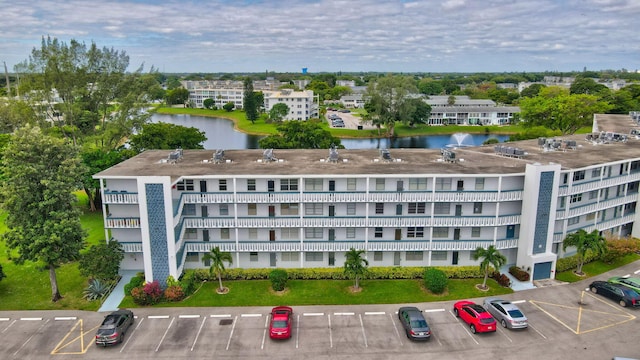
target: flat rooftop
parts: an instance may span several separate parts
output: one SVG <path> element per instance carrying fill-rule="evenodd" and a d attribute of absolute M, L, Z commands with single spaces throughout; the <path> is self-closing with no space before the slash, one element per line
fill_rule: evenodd
<path fill-rule="evenodd" d="M 216 150 L 184 150 L 182 160 L 175 162 L 167 161 L 173 150 L 149 150 L 94 175 L 97 178 L 115 178 L 143 176 L 171 176 L 174 181 L 183 176 L 234 176 L 239 175 L 270 176 L 320 175 L 333 174 L 338 175 L 361 174 L 496 174 L 523 173 L 527 164 L 560 164 L 563 169 L 581 168 L 602 163 L 640 158 L 640 140 L 630 136 L 626 141 L 588 141 L 586 134 L 557 137 L 553 140 L 564 144 L 568 141 L 575 141 L 575 147 L 560 146 L 556 151 L 540 145 L 539 139 L 500 143 L 499 146 L 516 148 L 525 155 L 514 157 L 496 153 L 495 145 L 455 148 L 451 149 L 455 154 L 455 162 L 445 162 L 440 149 L 389 149 L 391 160 L 383 159 L 379 149 L 338 149 L 337 161 L 330 161 L 330 149 L 304 150 L 273 150 L 274 161 L 264 161 L 262 149 L 242 150 L 225 150 L 224 159 L 220 162 L 213 161 Z M 605 115 L 597 114 L 596 120 L 598 131 L 628 135 L 631 128 L 637 127 L 629 115 Z"/>

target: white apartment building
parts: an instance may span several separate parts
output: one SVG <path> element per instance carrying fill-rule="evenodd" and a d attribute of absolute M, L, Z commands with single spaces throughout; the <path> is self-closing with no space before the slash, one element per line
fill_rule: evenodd
<path fill-rule="evenodd" d="M 560 139 L 540 139 L 490 146 L 468 147 L 444 151 L 432 149 L 350 150 L 236 150 L 223 152 L 210 150 L 148 151 L 94 175 L 101 183 L 106 238 L 122 243 L 126 254 L 120 267 L 144 272 L 147 280 L 164 282 L 169 275 L 178 278 L 185 269 L 206 267 L 201 258 L 215 246 L 233 255 L 233 267 L 258 268 L 342 267 L 345 252 L 352 248 L 365 250 L 371 266 L 419 266 L 476 265 L 473 255 L 476 248 L 493 245 L 508 258 L 508 263 L 529 269 L 533 280 L 553 278 L 557 259 L 573 253 L 561 251 L 565 236 L 581 228 L 589 232 L 595 229 L 608 236 L 640 236 L 640 226 L 634 226 L 640 215 L 636 210 L 640 180 L 640 140 L 597 134 L 591 136 L 577 135 Z M 603 130 L 609 123 L 635 125 L 627 115 L 599 115 L 597 124 Z"/>
<path fill-rule="evenodd" d="M 285 116 L 284 120 L 308 120 L 312 118 L 318 118 L 318 103 L 312 90 L 296 91 L 289 89 L 283 89 L 279 91 L 268 91 L 264 92 L 264 107 L 267 114 L 277 103 L 283 103 L 287 105 L 289 109 L 289 113 Z"/>
<path fill-rule="evenodd" d="M 431 114 L 429 120 L 429 125 L 507 125 L 512 123 L 515 114 L 520 112 L 520 108 L 516 106 L 497 106 L 494 101 L 487 99 L 471 99 L 467 96 L 454 96 L 455 101 L 450 105 L 449 96 L 430 96 L 425 100 L 431 107 Z"/>

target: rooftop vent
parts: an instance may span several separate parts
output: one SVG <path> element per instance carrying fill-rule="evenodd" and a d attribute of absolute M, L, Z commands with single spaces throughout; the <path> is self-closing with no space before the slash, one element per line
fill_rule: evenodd
<path fill-rule="evenodd" d="M 213 162 L 217 164 L 220 163 L 225 162 L 225 151 L 222 149 L 217 149 L 213 154 Z"/>
<path fill-rule="evenodd" d="M 339 159 L 337 148 L 336 146 L 332 144 L 330 149 L 328 161 L 331 162 L 338 162 L 338 157 Z"/>
<path fill-rule="evenodd" d="M 174 164 L 182 160 L 183 156 L 183 150 L 180 148 L 177 149 L 173 151 L 168 155 L 167 162 Z"/>
<path fill-rule="evenodd" d="M 442 159 L 447 162 L 453 163 L 457 161 L 456 157 L 456 153 L 452 150 L 447 148 L 443 148 L 441 149 Z"/>
<path fill-rule="evenodd" d="M 392 158 L 389 150 L 387 149 L 380 149 L 380 157 L 385 161 L 393 161 L 393 158 Z"/>
<path fill-rule="evenodd" d="M 506 146 L 500 145 L 498 145 L 494 147 L 494 149 L 496 154 L 503 156 L 519 158 L 525 157 L 524 156 L 528 154 L 522 149 L 515 147 Z"/>
<path fill-rule="evenodd" d="M 279 159 L 275 157 L 273 153 L 273 149 L 265 149 L 263 152 L 263 161 L 266 162 L 278 161 Z"/>

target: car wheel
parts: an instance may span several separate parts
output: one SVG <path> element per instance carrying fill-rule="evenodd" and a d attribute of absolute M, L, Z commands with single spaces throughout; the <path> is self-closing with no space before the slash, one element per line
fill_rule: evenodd
<path fill-rule="evenodd" d="M 408 339 L 412 339 L 411 338 L 409 330 L 405 330 L 406 335 Z"/>
<path fill-rule="evenodd" d="M 592 289 L 590 289 L 592 293 L 597 294 L 597 288 L 593 287 L 590 288 Z"/>
<path fill-rule="evenodd" d="M 120 335 L 119 340 L 118 342 L 121 343 L 123 342 L 124 337 L 124 333 Z"/>
<path fill-rule="evenodd" d="M 619 304 L 623 307 L 626 307 L 627 305 L 625 301 L 624 300 L 620 300 Z"/>
<path fill-rule="evenodd" d="M 459 317 L 459 314 L 457 309 L 455 307 L 453 310 L 455 316 L 458 317 Z"/>
<path fill-rule="evenodd" d="M 476 329 L 474 325 L 470 325 L 470 328 L 471 332 L 475 334 L 476 333 Z"/>
<path fill-rule="evenodd" d="M 503 318 L 501 321 L 501 325 L 505 328 L 507 328 L 507 324 L 505 320 Z"/>

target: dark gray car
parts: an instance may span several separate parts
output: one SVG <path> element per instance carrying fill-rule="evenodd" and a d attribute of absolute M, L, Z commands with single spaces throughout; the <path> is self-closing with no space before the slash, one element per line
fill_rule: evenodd
<path fill-rule="evenodd" d="M 484 308 L 505 328 L 513 329 L 528 328 L 528 321 L 526 317 L 517 306 L 508 301 L 494 298 L 489 298 L 484 301 Z"/>
<path fill-rule="evenodd" d="M 123 309 L 113 312 L 106 316 L 97 332 L 95 340 L 96 345 L 104 346 L 116 344 L 122 342 L 125 334 L 128 329 L 134 322 L 134 316 L 132 311 Z"/>
<path fill-rule="evenodd" d="M 401 307 L 398 312 L 398 316 L 405 330 L 405 332 L 408 338 L 414 340 L 428 340 L 431 335 L 431 331 L 421 311 L 415 307 Z"/>

